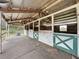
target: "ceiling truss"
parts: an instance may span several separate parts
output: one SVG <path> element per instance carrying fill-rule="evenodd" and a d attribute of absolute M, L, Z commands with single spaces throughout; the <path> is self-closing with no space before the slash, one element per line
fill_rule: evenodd
<path fill-rule="evenodd" d="M 39 9 L 29 8 L 0 8 L 0 11 L 2 11 L 6 13 L 39 13 L 43 10 Z"/>

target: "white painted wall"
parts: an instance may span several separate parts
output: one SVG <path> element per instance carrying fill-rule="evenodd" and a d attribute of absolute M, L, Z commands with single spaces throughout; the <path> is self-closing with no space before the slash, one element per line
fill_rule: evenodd
<path fill-rule="evenodd" d="M 52 31 L 40 31 L 39 36 L 39 41 L 40 41 L 51 46 L 53 46 L 53 42 Z"/>
<path fill-rule="evenodd" d="M 33 30 L 29 30 L 29 37 L 33 38 Z"/>
<path fill-rule="evenodd" d="M 43 31 L 43 30 L 39 32 L 39 41 L 40 41 L 51 46 L 53 46 L 53 42 L 52 31 Z M 29 30 L 29 37 L 33 38 L 33 30 Z"/>

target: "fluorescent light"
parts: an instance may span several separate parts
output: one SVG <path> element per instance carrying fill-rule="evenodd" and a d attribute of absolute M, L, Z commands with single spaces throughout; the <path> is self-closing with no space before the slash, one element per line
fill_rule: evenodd
<path fill-rule="evenodd" d="M 9 6 L 9 3 L 0 3 L 0 7 L 5 8 Z"/>

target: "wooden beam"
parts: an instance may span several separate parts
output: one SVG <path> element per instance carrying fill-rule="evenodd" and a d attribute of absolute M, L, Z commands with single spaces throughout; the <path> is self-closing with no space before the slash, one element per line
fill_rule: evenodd
<path fill-rule="evenodd" d="M 8 24 L 15 23 L 22 23 L 27 24 L 25 23 L 30 22 L 36 19 L 37 18 L 30 17 L 26 17 L 26 18 L 14 19 L 12 21 L 8 21 Z"/>
<path fill-rule="evenodd" d="M 21 20 L 24 21 L 28 19 L 33 19 L 34 20 L 38 18 L 32 17 L 25 17 L 27 18 L 22 18 L 10 20 L 13 21 L 17 21 Z M 9 20 L 11 19 L 6 19 Z"/>
<path fill-rule="evenodd" d="M 21 23 L 21 21 L 8 21 L 7 23 L 9 24 L 14 23 Z"/>
<path fill-rule="evenodd" d="M 29 8 L 1 8 L 0 11 L 2 11 L 6 13 L 39 13 L 43 10 L 39 9 Z"/>

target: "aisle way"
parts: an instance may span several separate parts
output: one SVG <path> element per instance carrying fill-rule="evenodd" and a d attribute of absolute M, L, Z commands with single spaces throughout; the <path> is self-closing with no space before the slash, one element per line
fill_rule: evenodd
<path fill-rule="evenodd" d="M 3 54 L 0 54 L 0 59 L 71 59 L 71 55 L 68 54 L 57 50 L 57 49 L 51 47 L 47 45 L 42 43 L 30 38 L 26 37 L 15 37 L 13 38 L 8 41 L 8 40 L 3 43 L 3 47 L 4 45 L 3 50 Z"/>

